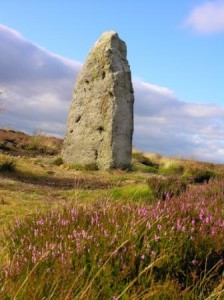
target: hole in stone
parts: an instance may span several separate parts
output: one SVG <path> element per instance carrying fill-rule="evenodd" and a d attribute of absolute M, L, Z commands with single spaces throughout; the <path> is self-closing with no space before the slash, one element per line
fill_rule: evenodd
<path fill-rule="evenodd" d="M 112 98 L 113 97 L 113 93 L 110 91 L 109 90 L 109 94 Z"/>
<path fill-rule="evenodd" d="M 73 133 L 73 130 L 70 130 L 70 133 Z"/>
<path fill-rule="evenodd" d="M 100 126 L 96 129 L 101 133 L 104 131 L 104 127 L 102 126 Z"/>
<path fill-rule="evenodd" d="M 89 84 L 89 80 L 85 80 L 85 83 Z"/>
<path fill-rule="evenodd" d="M 106 74 L 104 70 L 102 73 L 102 79 L 104 79 Z"/>
<path fill-rule="evenodd" d="M 98 152 L 95 148 L 94 153 L 94 159 L 97 160 L 98 156 Z"/>
<path fill-rule="evenodd" d="M 81 117 L 80 115 L 78 116 L 76 116 L 75 121 L 77 123 L 80 121 Z"/>

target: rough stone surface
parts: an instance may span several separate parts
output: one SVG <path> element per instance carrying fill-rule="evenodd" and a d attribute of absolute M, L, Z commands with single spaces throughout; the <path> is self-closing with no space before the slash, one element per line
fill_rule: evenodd
<path fill-rule="evenodd" d="M 112 168 L 125 168 L 129 167 L 131 160 L 133 125 L 133 108 L 134 96 L 131 78 L 131 71 L 126 56 L 127 54 L 125 42 L 120 39 L 117 33 L 113 32 L 105 32 L 95 44 L 88 56 L 86 61 L 77 79 L 73 94 L 73 98 L 69 112 L 67 126 L 67 131 L 64 142 L 62 154 L 62 158 L 66 164 L 96 164 L 98 168 L 106 170 Z"/>

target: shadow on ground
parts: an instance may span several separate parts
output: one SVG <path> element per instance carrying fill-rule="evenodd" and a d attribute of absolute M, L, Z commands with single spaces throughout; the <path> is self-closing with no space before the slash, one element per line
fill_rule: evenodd
<path fill-rule="evenodd" d="M 73 189 L 81 189 L 90 190 L 101 189 L 105 189 L 114 188 L 115 184 L 95 177 L 84 177 L 80 176 L 66 177 L 57 177 L 52 174 L 46 175 L 41 175 L 35 174 L 31 172 L 24 172 L 20 170 L 16 170 L 15 172 L 4 172 L 0 173 L 0 177 L 12 179 L 14 180 L 39 186 L 45 186 L 57 189 L 62 189 L 66 190 Z M 116 188 L 119 184 L 116 183 Z"/>

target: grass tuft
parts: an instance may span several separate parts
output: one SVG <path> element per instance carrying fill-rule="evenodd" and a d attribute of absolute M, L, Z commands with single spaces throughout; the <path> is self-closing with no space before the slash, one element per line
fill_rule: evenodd
<path fill-rule="evenodd" d="M 0 172 L 14 172 L 16 170 L 16 166 L 15 162 L 10 156 L 6 155 L 0 154 Z"/>
<path fill-rule="evenodd" d="M 169 162 L 164 163 L 160 166 L 159 173 L 165 175 L 181 175 L 183 174 L 185 169 L 183 164 L 182 164 L 178 162 L 172 161 L 167 161 Z"/>
<path fill-rule="evenodd" d="M 59 157 L 55 159 L 54 158 L 53 165 L 59 166 L 63 164 L 63 161 L 61 157 Z"/>

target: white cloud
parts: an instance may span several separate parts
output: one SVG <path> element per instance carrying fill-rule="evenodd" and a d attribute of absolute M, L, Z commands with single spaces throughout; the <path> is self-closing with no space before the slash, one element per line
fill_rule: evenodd
<path fill-rule="evenodd" d="M 2 100 L 4 102 L 5 112 L 1 115 L 0 126 L 8 126 L 31 132 L 36 128 L 43 128 L 43 124 L 50 124 L 52 121 L 52 126 L 49 126 L 47 131 L 51 133 L 63 135 L 69 103 L 71 101 L 72 91 L 76 76 L 81 67 L 80 63 L 61 57 L 46 50 L 28 41 L 15 31 L 0 24 L 0 82 L 6 92 L 4 94 Z M 63 123 L 63 127 L 58 125 Z"/>
<path fill-rule="evenodd" d="M 220 109 L 220 106 L 213 104 L 208 104 L 204 105 L 202 104 L 188 103 L 188 104 L 184 106 L 183 111 L 187 116 L 197 118 L 211 118 L 214 116 L 218 117 L 219 115 L 220 117 L 223 115 L 223 111 L 224 110 Z"/>
<path fill-rule="evenodd" d="M 222 0 L 220 1 L 207 1 L 203 4 L 194 8 L 193 10 L 185 21 L 184 24 L 185 26 L 190 27 L 194 30 L 199 33 L 206 34 L 218 33 L 219 32 L 224 32 L 224 1 Z"/>
<path fill-rule="evenodd" d="M 42 130 L 47 133 L 64 136 L 66 119 L 75 79 L 82 64 L 61 57 L 27 41 L 18 33 L 4 26 L 0 26 L 0 82 L 6 91 L 2 96 L 2 100 L 6 109 L 0 116 L 0 127 L 10 127 L 30 133 L 37 129 Z M 224 106 L 195 104 L 180 101 L 173 91 L 168 88 L 134 79 L 133 83 L 135 92 L 135 116 L 134 145 L 141 150 L 169 155 L 176 155 L 184 157 L 193 157 L 203 160 L 224 162 Z"/>
<path fill-rule="evenodd" d="M 177 155 L 183 157 L 194 157 L 201 160 L 216 161 L 224 162 L 224 154 L 222 150 L 224 147 L 223 139 L 224 133 L 224 106 L 219 106 L 215 105 L 188 103 L 179 100 L 175 95 L 176 94 L 168 89 L 160 88 L 158 85 L 155 90 L 154 85 L 147 84 L 139 81 L 134 81 L 134 87 L 136 99 L 135 104 L 135 125 L 134 142 L 135 146 L 145 151 L 156 152 L 171 155 Z"/>

